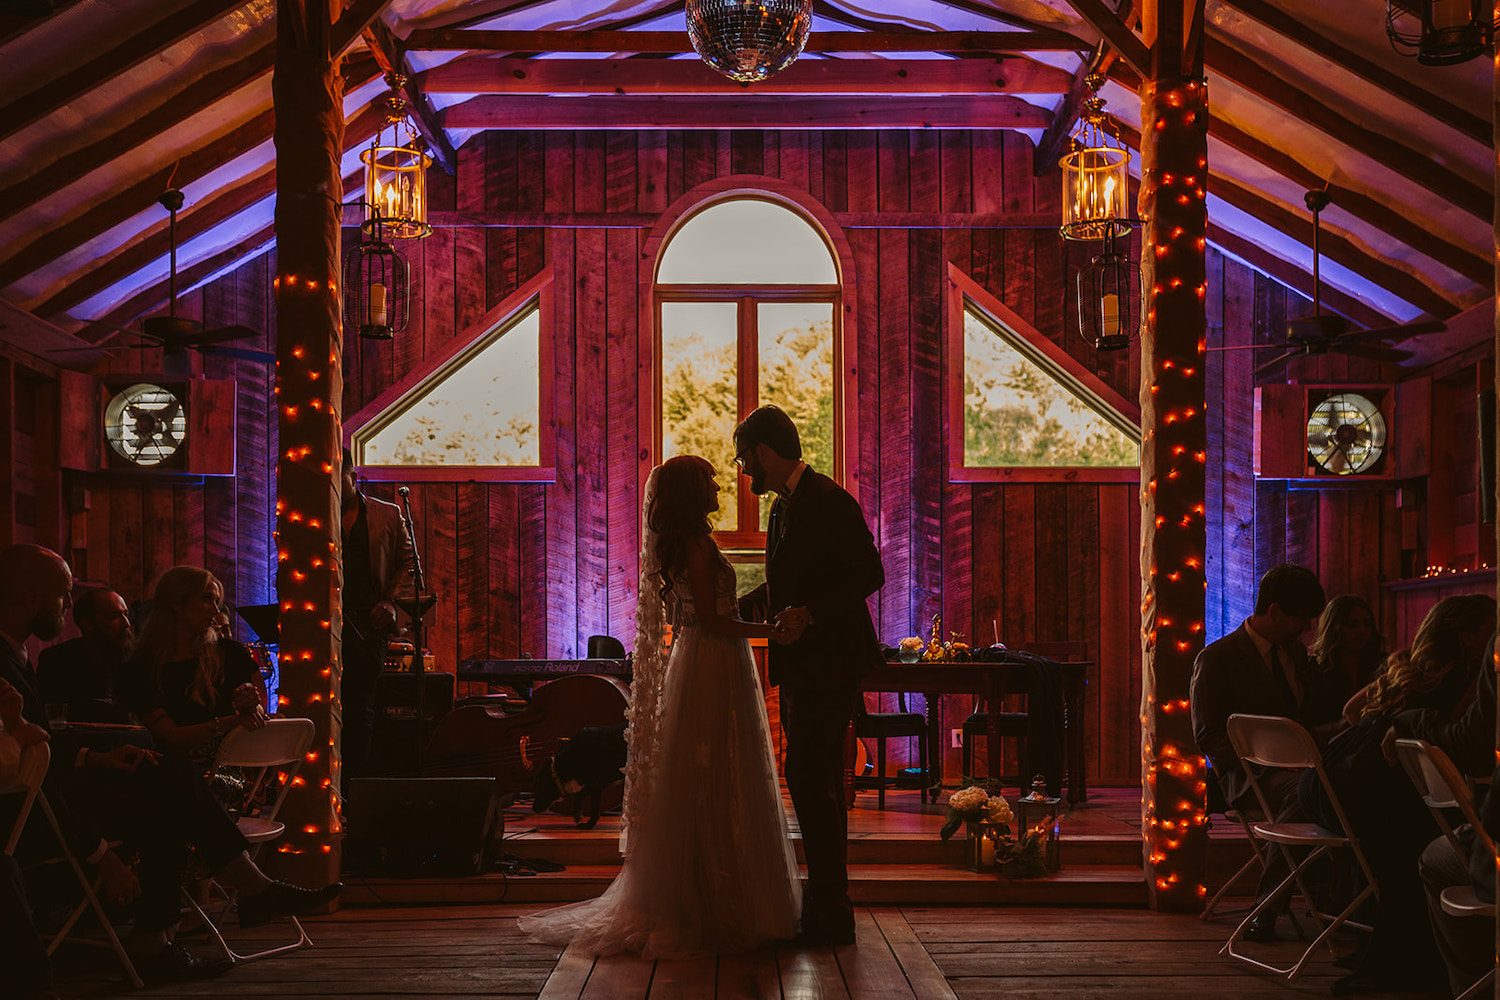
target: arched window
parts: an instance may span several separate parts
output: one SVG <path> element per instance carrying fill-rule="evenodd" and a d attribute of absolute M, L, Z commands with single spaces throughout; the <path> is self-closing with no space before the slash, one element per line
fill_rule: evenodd
<path fill-rule="evenodd" d="M 732 428 L 759 405 L 774 404 L 786 410 L 800 428 L 804 460 L 821 471 L 837 476 L 842 459 L 839 365 L 843 295 L 838 265 L 824 230 L 781 201 L 742 193 L 700 208 L 668 236 L 659 258 L 654 291 L 659 411 L 658 454 L 662 460 L 681 454 L 701 454 L 718 470 L 721 508 L 713 525 L 722 548 L 752 551 L 762 544 L 770 497 L 759 504 L 733 463 Z"/>

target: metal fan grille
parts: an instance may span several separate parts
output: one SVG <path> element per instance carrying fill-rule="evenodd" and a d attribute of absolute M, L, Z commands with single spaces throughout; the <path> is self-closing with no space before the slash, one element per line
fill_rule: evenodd
<path fill-rule="evenodd" d="M 1370 470 L 1383 454 L 1386 441 L 1386 427 L 1384 419 L 1374 401 L 1355 393 L 1341 393 L 1322 400 L 1312 411 L 1307 426 L 1307 446 L 1309 454 L 1321 469 L 1328 473 L 1342 476 L 1359 474 Z"/>
<path fill-rule="evenodd" d="M 159 386 L 142 383 L 127 387 L 112 398 L 105 409 L 105 437 L 112 449 L 123 458 L 138 466 L 153 467 L 165 462 L 178 451 L 186 435 L 185 414 L 180 400 L 171 392 Z"/>

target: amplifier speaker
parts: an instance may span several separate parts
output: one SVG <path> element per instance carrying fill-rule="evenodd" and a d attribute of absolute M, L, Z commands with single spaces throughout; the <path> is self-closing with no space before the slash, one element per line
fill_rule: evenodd
<path fill-rule="evenodd" d="M 349 781 L 344 804 L 345 823 L 344 868 L 360 876 L 414 877 L 475 875 L 481 873 L 503 835 L 503 816 L 495 777 L 456 777 L 452 778 L 356 778 Z"/>
<path fill-rule="evenodd" d="M 453 710 L 455 677 L 448 673 L 427 673 L 421 674 L 385 672 L 377 680 L 371 750 L 368 772 L 374 775 L 407 776 L 419 773 L 418 749 L 429 742 L 438 722 Z M 418 724 L 417 686 L 419 679 L 422 684 L 420 732 Z"/>

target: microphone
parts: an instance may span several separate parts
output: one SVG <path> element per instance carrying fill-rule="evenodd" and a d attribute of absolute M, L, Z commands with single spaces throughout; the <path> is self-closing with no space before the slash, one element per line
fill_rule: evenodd
<path fill-rule="evenodd" d="M 403 497 L 409 496 L 410 490 L 408 486 L 404 485 L 398 488 L 398 494 Z"/>

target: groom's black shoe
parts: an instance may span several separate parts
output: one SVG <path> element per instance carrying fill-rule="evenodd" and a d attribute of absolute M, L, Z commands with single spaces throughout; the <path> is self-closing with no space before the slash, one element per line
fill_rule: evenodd
<path fill-rule="evenodd" d="M 778 940 L 773 943 L 776 948 L 798 948 L 836 946 L 847 946 L 855 944 L 855 933 L 852 927 L 842 931 L 832 931 L 822 928 L 805 928 L 791 938 Z"/>

